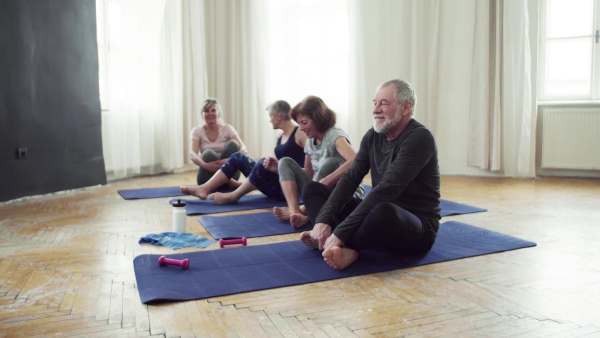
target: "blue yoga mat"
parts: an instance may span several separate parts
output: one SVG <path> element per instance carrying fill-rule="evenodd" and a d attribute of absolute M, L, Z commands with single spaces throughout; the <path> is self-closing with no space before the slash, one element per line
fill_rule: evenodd
<path fill-rule="evenodd" d="M 483 212 L 488 211 L 485 209 L 469 205 L 442 199 L 440 199 L 441 215 L 443 217 L 454 215 L 468 214 L 471 213 Z"/>
<path fill-rule="evenodd" d="M 441 215 L 442 217 L 454 215 L 458 215 L 472 213 L 483 212 L 488 211 L 485 209 L 465 204 L 455 202 L 443 199 L 440 199 Z M 371 192 L 373 186 L 364 185 L 365 195 Z"/>
<path fill-rule="evenodd" d="M 216 204 L 209 200 L 201 200 L 196 198 L 190 199 L 183 199 L 186 203 L 186 215 L 194 215 L 218 213 L 266 208 L 271 208 L 277 206 L 286 206 L 287 202 L 273 199 L 261 194 L 244 195 L 237 203 L 220 205 Z M 181 193 L 178 186 L 172 186 L 170 187 L 144 188 L 139 189 L 119 190 L 118 193 L 125 199 L 143 199 L 167 197 L 188 196 Z M 446 216 L 487 211 L 485 209 L 441 199 L 442 216 Z M 371 191 L 372 187 L 364 185 L 366 195 Z M 168 202 L 173 203 L 177 199 L 173 199 Z M 226 188 L 219 191 L 228 191 Z"/>
<path fill-rule="evenodd" d="M 123 198 L 127 200 L 138 199 L 146 199 L 167 197 L 188 196 L 181 193 L 179 186 L 170 186 L 168 187 L 144 188 L 136 189 L 132 189 L 118 190 L 118 192 Z"/>
<path fill-rule="evenodd" d="M 321 252 L 307 247 L 299 241 L 285 242 L 253 246 L 251 241 L 244 247 L 227 247 L 223 249 L 168 255 L 169 258 L 179 259 L 188 258 L 190 262 L 189 270 L 183 270 L 177 266 L 159 266 L 158 261 L 159 255 L 140 255 L 134 258 L 134 269 L 141 301 L 146 304 L 164 301 L 185 301 L 259 290 L 316 282 L 388 271 L 470 257 L 535 246 L 536 243 L 454 221 L 449 221 L 441 224 L 436 242 L 431 250 L 425 255 L 413 256 L 404 256 L 391 253 L 365 250 L 361 252 L 359 260 L 344 270 L 338 271 L 331 268 L 324 263 Z"/>
<path fill-rule="evenodd" d="M 261 212 L 257 213 L 226 216 L 202 216 L 197 218 L 206 230 L 213 238 L 218 239 L 225 238 L 258 237 L 283 234 L 293 233 L 311 230 L 313 226 L 310 222 L 302 227 L 296 229 L 292 227 L 289 221 L 282 221 L 276 218 L 272 212 Z"/>
<path fill-rule="evenodd" d="M 288 206 L 285 201 L 273 199 L 261 194 L 244 195 L 237 203 L 218 205 L 209 200 L 191 199 L 183 199 L 186 203 L 186 215 L 195 215 L 219 213 L 235 211 L 249 210 L 265 208 L 271 208 L 277 206 Z M 440 202 L 442 217 L 446 216 L 482 212 L 488 211 L 486 209 L 464 204 L 441 199 Z M 172 203 L 178 199 L 173 199 L 168 202 Z"/>
<path fill-rule="evenodd" d="M 117 191 L 125 200 L 140 199 L 147 199 L 168 197 L 189 196 L 184 194 L 180 192 L 180 186 L 170 186 L 166 187 L 157 187 L 149 188 L 129 189 L 119 190 Z M 228 192 L 232 191 L 230 187 L 225 186 L 216 190 L 222 192 Z"/>
<path fill-rule="evenodd" d="M 215 204 L 209 199 L 205 200 L 197 199 L 180 199 L 186 203 L 186 215 L 193 215 L 219 213 L 234 211 L 239 211 L 266 208 L 272 208 L 276 206 L 287 206 L 286 201 L 279 200 L 270 198 L 262 194 L 253 194 L 249 195 L 246 195 L 240 198 L 236 203 L 226 204 Z M 172 203 L 178 199 L 169 200 L 169 203 Z"/>
<path fill-rule="evenodd" d="M 272 212 L 261 212 L 257 213 L 226 216 L 202 216 L 198 218 L 199 221 L 214 239 L 225 238 L 257 237 L 284 234 L 307 231 L 312 229 L 312 222 L 300 228 L 295 229 L 291 226 L 289 221 L 280 221 L 274 216 Z M 469 213 L 487 211 L 483 209 L 463 204 L 445 200 L 440 201 L 442 210 L 441 212 L 442 216 L 456 215 Z"/>

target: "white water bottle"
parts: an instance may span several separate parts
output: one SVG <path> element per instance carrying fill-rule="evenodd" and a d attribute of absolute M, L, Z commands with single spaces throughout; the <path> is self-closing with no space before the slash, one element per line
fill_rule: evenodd
<path fill-rule="evenodd" d="M 173 208 L 172 214 L 172 218 L 173 232 L 179 233 L 181 234 L 186 233 L 186 212 L 185 208 L 186 204 L 180 200 L 178 200 L 172 204 Z"/>

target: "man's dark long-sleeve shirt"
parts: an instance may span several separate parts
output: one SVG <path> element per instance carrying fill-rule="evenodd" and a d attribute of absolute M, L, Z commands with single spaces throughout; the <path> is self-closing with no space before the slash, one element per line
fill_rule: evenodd
<path fill-rule="evenodd" d="M 377 133 L 371 128 L 364 136 L 361 142 L 360 148 L 351 167 L 338 183 L 328 200 L 322 208 L 315 223 L 323 223 L 331 225 L 334 229 L 333 233 L 342 241 L 347 242 L 355 233 L 369 212 L 378 204 L 384 202 L 391 202 L 405 209 L 420 218 L 423 222 L 433 225 L 436 231 L 439 227 L 440 211 L 440 175 L 435 141 L 430 131 L 418 121 L 411 119 L 408 125 L 396 139 L 389 141 L 384 133 Z M 339 224 L 338 216 L 343 207 L 352 196 L 357 187 L 370 169 L 373 189 L 350 215 Z"/>

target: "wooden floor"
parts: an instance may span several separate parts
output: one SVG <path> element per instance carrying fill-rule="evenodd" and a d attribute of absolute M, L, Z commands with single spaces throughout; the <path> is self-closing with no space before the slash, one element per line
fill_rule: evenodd
<path fill-rule="evenodd" d="M 166 202 L 171 198 L 125 201 L 116 192 L 121 189 L 192 184 L 196 173 L 187 172 L 119 181 L 103 186 L 0 204 L 0 336 L 28 337 L 35 336 L 77 336 L 258 337 L 381 337 L 385 336 L 416 337 L 600 337 L 600 179 L 513 179 L 442 177 L 442 198 L 489 209 L 484 213 L 446 217 L 442 221 L 453 219 L 536 242 L 536 247 L 371 275 L 193 301 L 147 306 L 140 302 L 132 262 L 136 255 L 151 253 L 173 253 L 171 249 L 138 243 L 139 238 L 147 234 L 171 230 L 171 206 Z M 296 240 L 297 234 L 252 239 L 251 245 Z M 209 237 L 195 217 L 187 217 L 188 231 Z M 205 250 L 219 250 L 216 243 Z M 195 251 L 200 249 L 183 249 L 175 252 Z"/>

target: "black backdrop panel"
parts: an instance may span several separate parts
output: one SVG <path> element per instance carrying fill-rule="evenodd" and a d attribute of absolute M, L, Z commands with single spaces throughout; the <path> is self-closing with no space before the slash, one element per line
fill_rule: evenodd
<path fill-rule="evenodd" d="M 97 40 L 96 33 L 96 9 L 94 0 L 1 0 L 0 6 L 0 202 L 17 198 L 66 190 L 106 183 L 101 134 L 101 111 L 99 97 Z M 17 149 L 27 147 L 26 159 L 18 159 Z"/>

